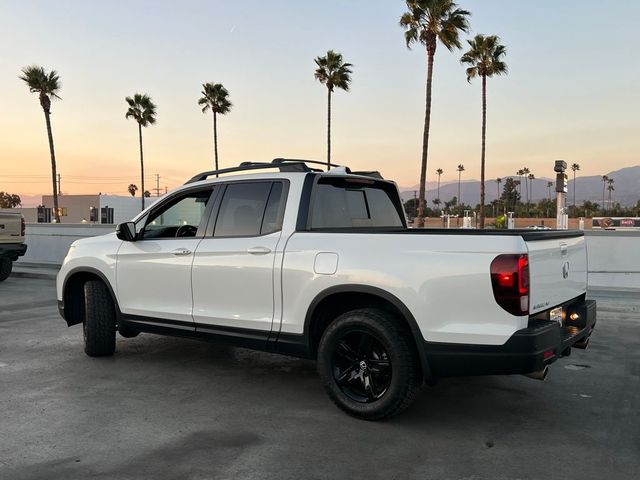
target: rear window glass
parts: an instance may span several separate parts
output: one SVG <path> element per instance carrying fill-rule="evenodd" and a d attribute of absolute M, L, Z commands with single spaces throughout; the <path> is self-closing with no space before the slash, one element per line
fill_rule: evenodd
<path fill-rule="evenodd" d="M 402 227 L 403 223 L 399 213 L 395 206 L 391 196 L 396 194 L 387 191 L 380 186 L 351 183 L 345 181 L 326 183 L 321 182 L 316 185 L 311 222 L 311 228 L 337 228 L 372 227 Z"/>

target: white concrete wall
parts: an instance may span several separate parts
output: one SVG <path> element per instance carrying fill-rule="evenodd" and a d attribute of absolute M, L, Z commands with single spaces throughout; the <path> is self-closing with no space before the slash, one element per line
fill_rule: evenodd
<path fill-rule="evenodd" d="M 598 231 L 585 231 L 588 256 L 589 284 L 590 288 L 619 290 L 628 289 L 640 290 L 640 231 Z"/>
<path fill-rule="evenodd" d="M 588 256 L 589 284 L 592 289 L 635 289 L 640 291 L 640 232 L 620 231 L 585 231 Z M 58 265 L 62 263 L 70 244 L 76 239 L 106 234 L 114 231 L 115 225 L 85 224 L 27 224 L 26 231 L 27 254 L 18 261 L 22 262 Z"/>
<path fill-rule="evenodd" d="M 61 265 L 71 243 L 77 239 L 107 234 L 115 230 L 115 225 L 85 224 L 53 224 L 35 223 L 26 225 L 26 235 L 25 242 L 28 246 L 26 254 L 18 260 L 18 262 L 43 264 L 52 265 Z"/>

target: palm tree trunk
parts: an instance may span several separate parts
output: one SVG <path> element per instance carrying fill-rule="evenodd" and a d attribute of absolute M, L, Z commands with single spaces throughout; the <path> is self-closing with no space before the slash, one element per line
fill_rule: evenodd
<path fill-rule="evenodd" d="M 460 200 L 461 192 L 460 194 L 461 186 L 461 170 L 459 170 L 459 175 L 458 188 L 457 204 L 457 206 L 459 206 L 461 202 Z"/>
<path fill-rule="evenodd" d="M 331 88 L 328 88 L 327 105 L 327 171 L 331 170 L 330 169 L 331 157 Z"/>
<path fill-rule="evenodd" d="M 58 200 L 57 177 L 57 168 L 55 154 L 54 143 L 51 124 L 50 119 L 50 112 L 44 110 L 49 145 L 50 151 L 51 165 L 52 177 L 52 186 L 54 209 L 54 218 L 56 223 L 60 223 L 59 204 Z"/>
<path fill-rule="evenodd" d="M 438 178 L 437 191 L 437 198 L 440 199 L 440 174 L 438 174 Z"/>
<path fill-rule="evenodd" d="M 426 177 L 428 155 L 431 104 L 432 100 L 432 88 L 433 66 L 435 51 L 435 47 L 427 48 L 427 71 L 426 94 L 425 119 L 424 124 L 420 179 L 419 194 L 418 217 L 418 228 L 424 227 L 424 207 L 425 199 Z"/>
<path fill-rule="evenodd" d="M 218 155 L 217 134 L 217 116 L 216 112 L 213 112 L 213 119 L 214 141 L 214 154 L 215 166 L 215 170 L 219 169 Z M 216 174 L 216 178 L 220 175 Z"/>
<path fill-rule="evenodd" d="M 576 202 L 576 172 L 574 169 L 573 175 L 574 173 L 573 194 L 573 204 L 575 208 Z"/>
<path fill-rule="evenodd" d="M 142 126 L 139 122 L 138 126 L 139 128 L 139 147 L 140 153 L 141 175 L 141 210 L 144 210 L 145 206 L 145 195 L 144 172 L 144 168 L 143 149 L 142 130 Z"/>
<path fill-rule="evenodd" d="M 603 199 L 602 201 L 603 213 L 606 213 L 605 193 L 606 183 L 603 179 Z"/>
<path fill-rule="evenodd" d="M 482 136 L 481 159 L 481 174 L 480 197 L 480 215 L 479 222 L 480 220 L 479 228 L 484 230 L 485 222 L 484 206 L 485 204 L 485 160 L 486 138 L 486 75 L 483 75 L 482 80 Z"/>

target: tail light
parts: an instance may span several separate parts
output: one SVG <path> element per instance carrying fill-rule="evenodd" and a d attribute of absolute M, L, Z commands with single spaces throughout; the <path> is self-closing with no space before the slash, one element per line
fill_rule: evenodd
<path fill-rule="evenodd" d="M 492 262 L 490 267 L 493 292 L 496 302 L 504 309 L 513 315 L 520 316 L 529 314 L 529 270 L 528 255 L 524 254 L 507 254 L 497 256 Z"/>
<path fill-rule="evenodd" d="M 25 220 L 24 217 L 21 217 L 21 236 L 24 237 L 25 235 L 26 228 L 25 224 Z"/>

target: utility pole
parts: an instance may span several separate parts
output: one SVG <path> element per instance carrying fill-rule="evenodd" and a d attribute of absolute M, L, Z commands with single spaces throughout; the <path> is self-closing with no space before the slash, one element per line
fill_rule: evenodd
<path fill-rule="evenodd" d="M 163 187 L 165 188 L 165 194 L 169 193 L 168 192 L 168 187 L 167 186 Z"/>
<path fill-rule="evenodd" d="M 156 178 L 156 185 L 155 189 L 156 197 L 159 197 L 160 195 L 160 188 L 159 186 L 160 176 L 159 174 L 155 174 Z"/>
<path fill-rule="evenodd" d="M 58 190 L 58 194 L 61 195 L 61 175 L 59 172 L 57 175 Z"/>

